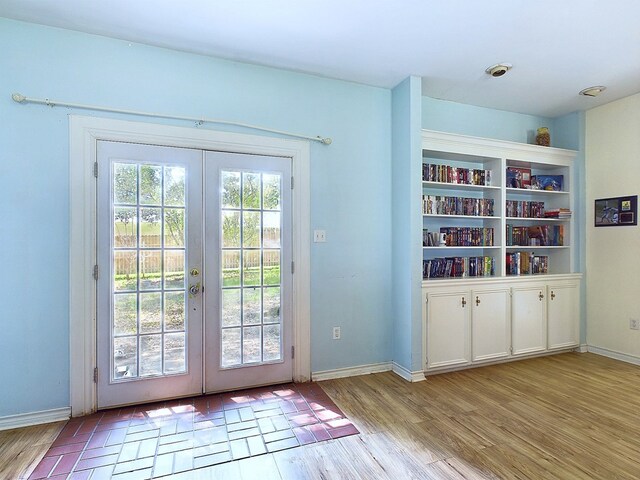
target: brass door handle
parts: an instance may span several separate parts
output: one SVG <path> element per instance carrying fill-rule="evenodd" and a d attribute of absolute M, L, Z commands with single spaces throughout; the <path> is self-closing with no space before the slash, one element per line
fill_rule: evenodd
<path fill-rule="evenodd" d="M 199 293 L 200 289 L 200 284 L 198 281 L 198 283 L 190 285 L 189 289 L 189 293 L 190 297 L 194 297 Z"/>
<path fill-rule="evenodd" d="M 539 292 L 539 299 L 541 302 L 544 298 L 544 296 L 542 292 Z"/>
<path fill-rule="evenodd" d="M 555 295 L 553 291 L 551 291 L 551 295 L 550 296 L 552 301 L 554 299 L 556 295 Z"/>
<path fill-rule="evenodd" d="M 480 306 L 479 305 L 481 302 L 478 295 L 477 297 L 476 295 L 476 301 L 475 299 L 476 305 L 476 306 Z"/>

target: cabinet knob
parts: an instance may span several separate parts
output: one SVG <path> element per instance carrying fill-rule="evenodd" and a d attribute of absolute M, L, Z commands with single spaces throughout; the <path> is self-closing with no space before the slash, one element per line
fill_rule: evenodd
<path fill-rule="evenodd" d="M 476 306 L 480 306 L 479 305 L 481 302 L 478 295 L 477 297 L 476 295 L 476 301 L 475 299 Z"/>
<path fill-rule="evenodd" d="M 467 302 L 466 301 L 464 297 L 462 297 L 461 303 L 463 308 L 464 308 Z"/>
<path fill-rule="evenodd" d="M 550 297 L 552 301 L 554 299 L 556 295 L 555 295 L 553 291 L 551 291 Z"/>
<path fill-rule="evenodd" d="M 540 290 L 539 295 L 539 299 L 541 302 L 544 298 L 544 296 L 542 292 Z"/>

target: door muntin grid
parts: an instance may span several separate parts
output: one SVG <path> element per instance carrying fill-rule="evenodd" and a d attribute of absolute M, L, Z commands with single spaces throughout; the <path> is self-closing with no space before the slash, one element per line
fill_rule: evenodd
<path fill-rule="evenodd" d="M 219 230 L 221 250 L 220 255 L 220 367 L 224 369 L 283 362 L 282 299 L 281 291 L 282 273 L 282 174 L 236 169 L 223 169 L 220 173 L 220 214 Z"/>
<path fill-rule="evenodd" d="M 121 161 L 112 162 L 111 181 L 112 234 L 111 239 L 112 260 L 111 265 L 111 306 L 110 383 L 188 373 L 186 337 L 187 333 L 186 248 L 187 229 L 186 212 L 186 170 L 184 166 Z"/>

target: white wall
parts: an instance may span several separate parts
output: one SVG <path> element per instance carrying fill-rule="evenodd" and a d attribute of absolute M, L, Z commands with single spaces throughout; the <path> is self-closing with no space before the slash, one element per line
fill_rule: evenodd
<path fill-rule="evenodd" d="M 594 228 L 594 199 L 640 194 L 640 93 L 632 96 L 589 110 L 586 115 L 586 274 L 587 296 L 587 341 L 589 345 L 640 358 L 640 331 L 629 330 L 629 318 L 640 318 L 640 226 Z"/>

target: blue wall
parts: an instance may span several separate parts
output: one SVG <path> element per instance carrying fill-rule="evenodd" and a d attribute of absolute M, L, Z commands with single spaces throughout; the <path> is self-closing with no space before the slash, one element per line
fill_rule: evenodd
<path fill-rule="evenodd" d="M 331 136 L 335 142 L 329 147 L 313 143 L 311 150 L 311 227 L 327 230 L 327 244 L 311 244 L 311 289 L 312 372 L 391 360 L 391 204 L 390 125 L 391 93 L 387 90 L 273 69 L 247 65 L 47 27 L 0 19 L 0 123 L 0 187 L 3 203 L 0 291 L 0 386 L 0 416 L 69 406 L 68 281 L 69 216 L 68 113 L 92 114 L 86 111 L 17 104 L 10 99 L 11 92 L 20 92 L 28 96 L 176 114 L 227 119 L 309 134 Z M 331 341 L 331 327 L 342 326 L 342 340 Z M 98 114 L 137 120 L 126 116 Z"/>

